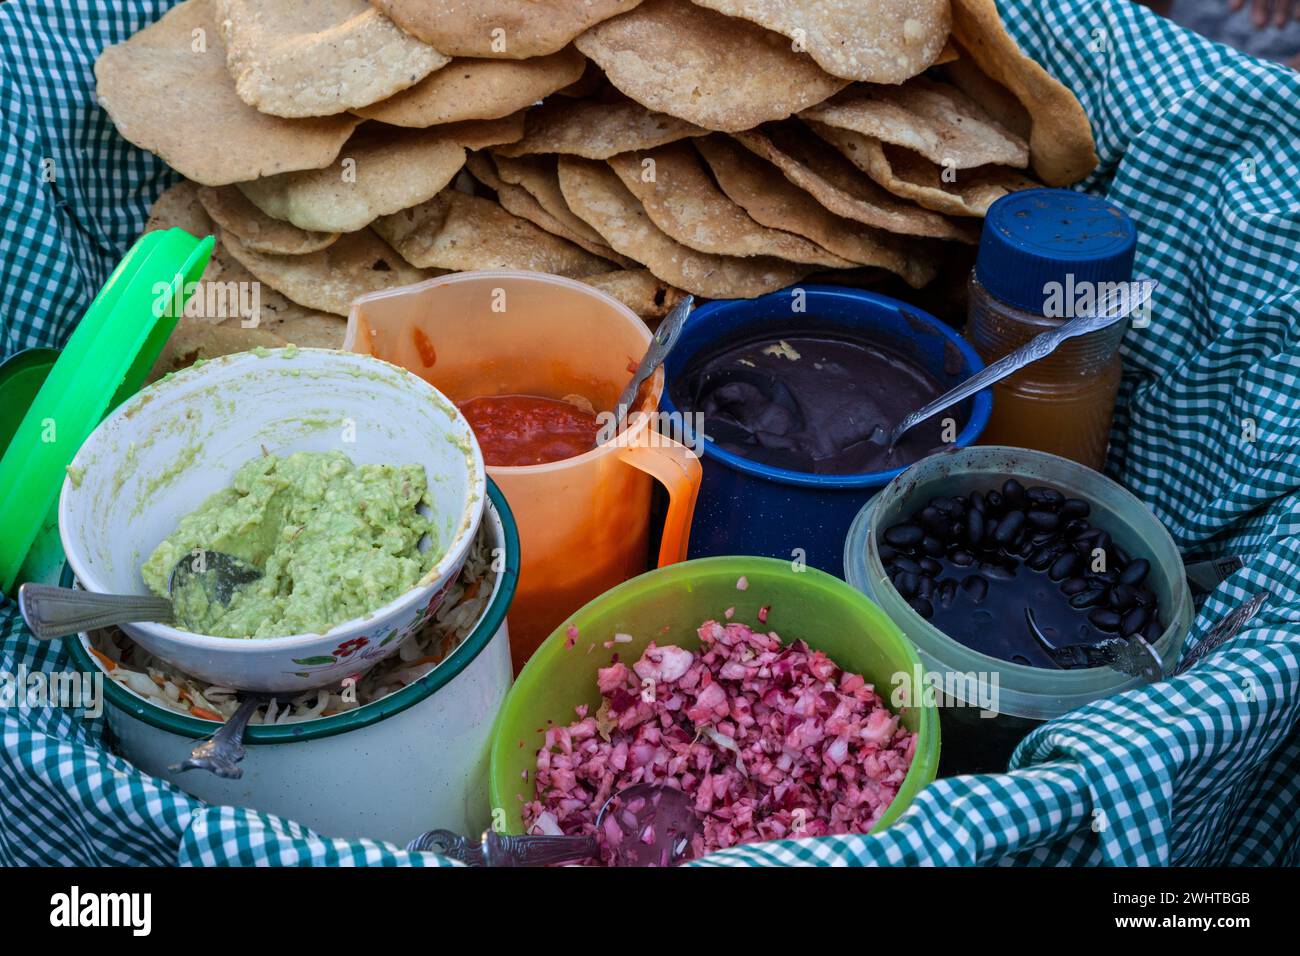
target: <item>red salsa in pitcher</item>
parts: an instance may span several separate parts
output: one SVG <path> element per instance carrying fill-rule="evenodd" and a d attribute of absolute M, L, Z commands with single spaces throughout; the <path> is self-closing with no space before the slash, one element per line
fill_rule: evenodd
<path fill-rule="evenodd" d="M 459 405 L 480 445 L 487 466 L 527 466 L 559 461 L 585 453 L 595 446 L 600 424 L 593 410 L 571 402 L 531 395 L 512 394 L 471 398 Z"/>

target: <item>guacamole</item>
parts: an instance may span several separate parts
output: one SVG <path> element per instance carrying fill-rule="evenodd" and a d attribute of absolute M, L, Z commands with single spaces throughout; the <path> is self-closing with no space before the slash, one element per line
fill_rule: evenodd
<path fill-rule="evenodd" d="M 192 587 L 173 597 L 182 628 L 198 633 L 236 638 L 257 638 L 323 632 L 344 621 L 364 616 L 399 596 L 431 569 L 443 553 L 430 520 L 415 509 L 426 501 L 427 479 L 423 466 L 356 465 L 342 452 L 303 452 L 284 457 L 264 454 L 240 467 L 230 487 L 211 496 L 158 546 L 141 568 L 145 583 L 153 592 L 167 597 L 170 575 L 178 560 L 198 548 L 228 553 L 261 569 L 263 577 L 238 589 L 226 607 L 208 599 L 202 588 Z M 425 535 L 432 536 L 432 546 L 422 553 L 418 546 Z"/>

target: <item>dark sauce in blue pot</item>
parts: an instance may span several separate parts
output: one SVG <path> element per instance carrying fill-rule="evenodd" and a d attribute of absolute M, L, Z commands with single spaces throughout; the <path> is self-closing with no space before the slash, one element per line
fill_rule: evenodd
<path fill-rule="evenodd" d="M 699 356 L 671 386 L 671 397 L 678 410 L 704 414 L 704 433 L 720 448 L 757 463 L 810 474 L 852 475 L 907 466 L 945 445 L 945 428 L 954 438 L 964 423 L 966 412 L 952 413 L 956 426 L 943 413 L 911 429 L 892 452 L 887 448 L 889 431 L 909 413 L 924 406 L 944 391 L 937 379 L 913 361 L 879 345 L 848 336 L 781 329 Z"/>

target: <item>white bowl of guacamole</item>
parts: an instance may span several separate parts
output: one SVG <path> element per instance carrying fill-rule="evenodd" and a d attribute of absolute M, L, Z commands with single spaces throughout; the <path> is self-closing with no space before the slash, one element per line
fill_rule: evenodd
<path fill-rule="evenodd" d="M 229 553 L 263 571 L 260 579 L 239 589 L 227 606 L 207 602 L 199 590 L 176 596 L 179 624 L 131 624 L 123 629 L 144 648 L 196 677 L 241 689 L 287 691 L 334 684 L 379 662 L 430 615 L 464 562 L 482 515 L 486 472 L 472 431 L 452 402 L 414 374 L 371 357 L 329 350 L 287 348 L 230 355 L 168 376 L 121 405 L 86 441 L 72 464 L 60 501 L 60 531 L 68 561 L 79 582 L 91 591 L 165 594 L 175 562 L 197 549 Z"/>

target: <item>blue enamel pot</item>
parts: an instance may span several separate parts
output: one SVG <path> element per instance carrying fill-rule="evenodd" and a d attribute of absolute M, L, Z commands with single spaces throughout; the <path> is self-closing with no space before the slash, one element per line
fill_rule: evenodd
<path fill-rule="evenodd" d="M 707 440 L 702 441 L 703 477 L 689 544 L 690 558 L 737 554 L 774 557 L 805 563 L 843 578 L 843 546 L 850 526 L 861 507 L 904 468 L 847 475 L 819 475 L 763 465 L 724 450 Z M 848 334 L 891 350 L 925 368 L 947 390 L 984 367 L 972 346 L 940 320 L 897 299 L 859 289 L 812 285 L 786 289 L 754 299 L 711 301 L 693 312 L 666 363 L 666 384 L 660 410 L 676 414 L 672 398 L 673 387 L 698 357 L 707 356 L 729 344 L 761 336 L 767 331 L 789 333 L 793 325 L 804 331 Z M 953 444 L 963 448 L 975 442 L 988 422 L 993 400 L 987 389 L 957 408 L 953 416 L 963 424 Z"/>

